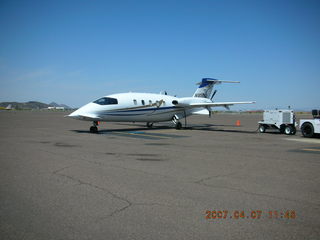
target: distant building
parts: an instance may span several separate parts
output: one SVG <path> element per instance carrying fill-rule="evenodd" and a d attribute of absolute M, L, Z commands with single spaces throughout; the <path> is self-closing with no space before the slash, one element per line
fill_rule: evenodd
<path fill-rule="evenodd" d="M 52 107 L 50 106 L 46 109 L 51 110 L 65 110 L 65 107 Z"/>

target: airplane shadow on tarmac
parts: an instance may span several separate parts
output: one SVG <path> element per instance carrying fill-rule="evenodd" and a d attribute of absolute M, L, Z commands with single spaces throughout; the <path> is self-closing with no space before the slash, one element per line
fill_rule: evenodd
<path fill-rule="evenodd" d="M 171 125 L 153 126 L 152 128 L 148 128 L 144 125 L 140 124 L 134 124 L 136 125 L 120 123 L 116 125 L 129 126 L 130 128 L 108 129 L 99 129 L 98 134 L 119 133 L 136 133 L 143 132 L 147 133 L 147 132 L 151 134 L 153 131 L 160 130 L 174 130 L 175 128 Z M 256 130 L 250 131 L 251 130 L 231 129 L 227 129 L 215 128 L 218 127 L 239 128 L 238 126 L 230 125 L 214 125 L 212 124 L 196 125 L 191 124 L 186 127 L 183 126 L 181 130 L 176 130 L 176 134 L 180 131 L 186 130 L 201 131 L 223 132 L 238 133 L 255 134 L 259 131 Z M 69 130 L 78 133 L 90 133 L 90 131 L 88 130 Z M 281 134 L 278 132 L 268 132 L 271 134 Z"/>
<path fill-rule="evenodd" d="M 157 130 L 162 129 L 173 129 L 169 127 L 156 127 L 150 128 L 144 127 L 140 127 L 138 128 L 132 128 L 110 129 L 99 129 L 98 134 L 103 134 L 115 132 L 135 132 L 144 131 L 144 132 Z M 69 130 L 71 131 L 79 133 L 90 133 L 90 131 L 88 130 Z"/>

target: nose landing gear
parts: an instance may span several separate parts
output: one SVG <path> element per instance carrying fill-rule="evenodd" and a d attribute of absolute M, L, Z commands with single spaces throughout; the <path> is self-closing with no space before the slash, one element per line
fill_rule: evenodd
<path fill-rule="evenodd" d="M 93 126 L 90 127 L 90 132 L 93 133 L 98 133 L 98 128 L 96 127 L 100 124 L 99 123 L 98 121 L 93 121 Z"/>

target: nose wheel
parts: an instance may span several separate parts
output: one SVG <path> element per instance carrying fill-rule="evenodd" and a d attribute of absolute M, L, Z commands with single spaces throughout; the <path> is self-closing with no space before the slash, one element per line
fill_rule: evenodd
<path fill-rule="evenodd" d="M 93 122 L 93 126 L 90 127 L 90 133 L 98 133 L 98 127 L 97 127 L 99 124 L 99 122 L 95 121 Z"/>

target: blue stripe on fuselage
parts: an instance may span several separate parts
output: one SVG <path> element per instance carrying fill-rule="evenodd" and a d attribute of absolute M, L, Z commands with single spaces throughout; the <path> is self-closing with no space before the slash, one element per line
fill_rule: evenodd
<path fill-rule="evenodd" d="M 176 107 L 163 107 L 161 108 L 148 108 L 142 109 L 126 110 L 116 110 L 116 112 L 133 112 L 144 111 L 148 111 L 161 110 L 174 108 L 178 108 Z"/>
<path fill-rule="evenodd" d="M 159 111 L 169 109 L 175 109 L 173 108 L 180 109 L 177 107 L 173 107 L 174 106 L 170 107 L 154 108 L 141 109 L 127 110 L 120 110 L 112 111 L 102 114 L 102 115 L 119 116 L 134 116 L 143 115 L 147 113 L 130 114 L 123 114 L 126 113 L 141 112 L 145 111 L 146 112 L 155 111 Z"/>

